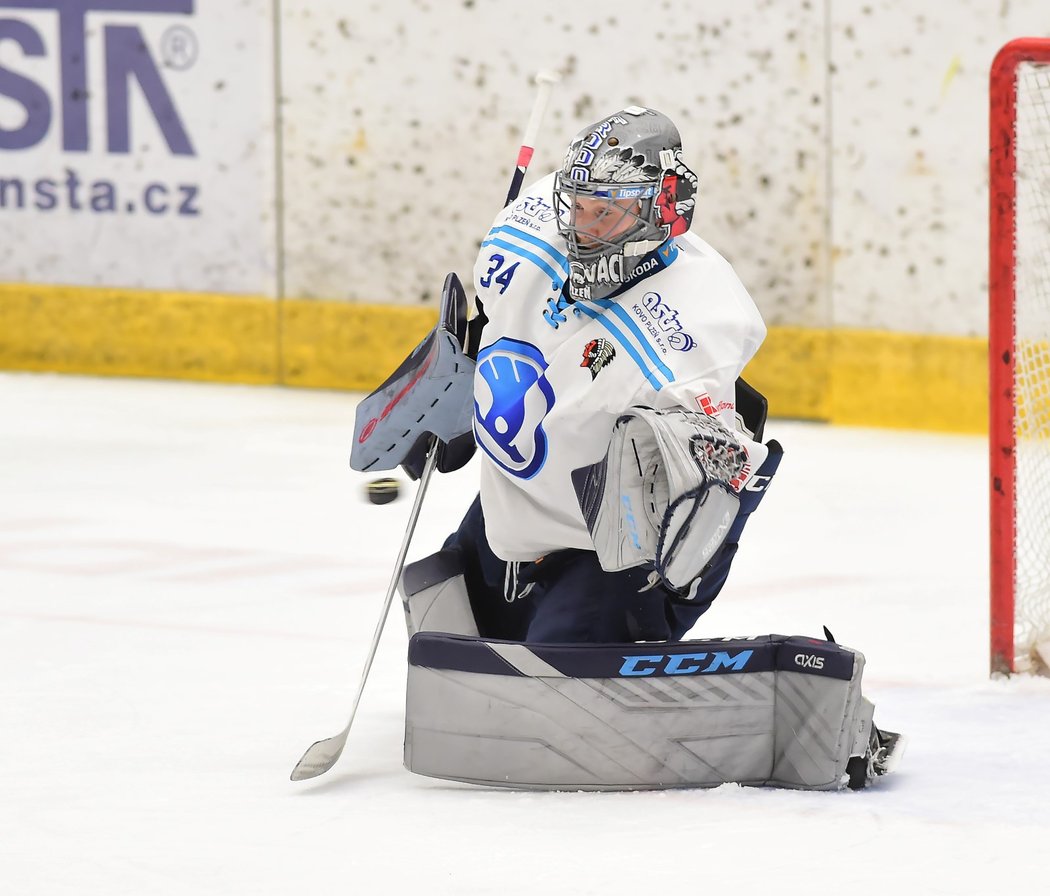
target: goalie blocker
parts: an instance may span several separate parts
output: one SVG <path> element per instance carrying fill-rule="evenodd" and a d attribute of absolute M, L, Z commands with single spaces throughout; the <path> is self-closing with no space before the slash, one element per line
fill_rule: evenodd
<path fill-rule="evenodd" d="M 478 337 L 485 318 L 481 308 L 473 326 L 467 320 L 467 298 L 457 274 L 449 273 L 443 285 L 438 324 L 383 383 L 358 404 L 350 464 L 352 469 L 360 471 L 386 471 L 400 465 L 412 479 L 420 479 L 432 439 L 438 439 L 437 469 L 441 472 L 451 472 L 465 465 L 475 451 L 471 423 L 473 414 L 472 385 Z"/>
<path fill-rule="evenodd" d="M 455 551 L 443 551 L 408 566 L 400 582 L 410 637 L 404 760 L 407 770 L 424 775 L 479 784 L 529 789 L 617 790 L 717 786 L 728 782 L 813 790 L 858 789 L 897 766 L 904 740 L 873 725 L 873 705 L 861 693 L 864 655 L 828 640 L 772 635 L 741 639 L 590 645 L 532 644 L 480 639 Z"/>

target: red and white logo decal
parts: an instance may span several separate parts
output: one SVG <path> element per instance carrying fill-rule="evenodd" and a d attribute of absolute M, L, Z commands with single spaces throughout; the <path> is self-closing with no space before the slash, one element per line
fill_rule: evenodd
<path fill-rule="evenodd" d="M 715 416 L 726 410 L 734 410 L 736 405 L 732 402 L 722 401 L 716 405 L 712 400 L 710 394 L 704 393 L 695 398 L 700 410 L 710 416 Z"/>

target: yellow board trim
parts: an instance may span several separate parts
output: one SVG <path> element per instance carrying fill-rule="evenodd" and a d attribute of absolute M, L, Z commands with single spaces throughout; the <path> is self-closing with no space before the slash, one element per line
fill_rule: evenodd
<path fill-rule="evenodd" d="M 259 297 L 160 292 L 120 289 L 30 285 L 0 285 L 0 366 L 5 369 L 253 383 L 274 383 L 278 370 L 276 302 Z"/>
<path fill-rule="evenodd" d="M 930 430 L 939 432 L 986 433 L 988 427 L 987 340 L 978 338 L 837 329 L 831 332 L 832 347 L 829 405 L 829 420 L 840 424 Z"/>
<path fill-rule="evenodd" d="M 326 301 L 104 288 L 0 284 L 0 369 L 168 378 L 369 391 L 391 373 L 436 321 L 434 309 Z M 744 375 L 767 396 L 773 416 L 855 425 L 972 433 L 987 432 L 987 344 L 985 339 L 863 330 L 771 327 L 768 338 Z"/>
<path fill-rule="evenodd" d="M 438 316 L 434 309 L 324 301 L 282 300 L 281 353 L 283 368 L 280 382 L 292 386 L 370 391 L 395 370 L 411 351 L 435 325 Z"/>
<path fill-rule="evenodd" d="M 821 330 L 773 326 L 760 350 L 745 372 L 745 377 L 767 397 L 773 416 L 821 420 L 838 424 L 978 434 L 987 432 L 988 408 L 987 381 L 987 339 L 850 329 Z"/>

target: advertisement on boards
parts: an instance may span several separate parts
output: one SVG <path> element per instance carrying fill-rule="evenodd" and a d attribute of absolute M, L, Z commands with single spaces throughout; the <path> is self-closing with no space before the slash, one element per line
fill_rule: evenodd
<path fill-rule="evenodd" d="M 268 0 L 232 3 L 213 0 L 0 0 L 0 282 L 117 286 L 174 291 L 274 294 L 274 92 L 271 9 Z"/>

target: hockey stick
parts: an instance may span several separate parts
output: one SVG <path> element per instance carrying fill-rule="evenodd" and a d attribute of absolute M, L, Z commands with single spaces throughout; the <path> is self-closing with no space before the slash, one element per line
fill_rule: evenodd
<path fill-rule="evenodd" d="M 380 615 L 367 656 L 348 721 L 342 731 L 337 735 L 314 743 L 308 748 L 291 773 L 291 780 L 296 781 L 317 777 L 332 768 L 342 754 L 362 696 L 401 574 L 425 494 L 437 460 L 437 439 L 432 437 L 401 547 L 394 568 Z M 517 198 L 534 151 L 534 146 L 553 86 L 558 80 L 557 75 L 542 71 L 536 75 L 537 92 L 532 111 L 523 138 L 505 205 L 509 204 Z"/>
<path fill-rule="evenodd" d="M 504 205 L 504 208 L 517 198 L 534 151 L 534 145 L 542 122 L 552 89 L 559 79 L 558 74 L 548 71 L 540 71 L 536 76 L 537 93 L 529 120 L 524 133 L 522 146 L 520 147 L 516 166 Z"/>

